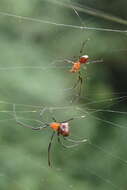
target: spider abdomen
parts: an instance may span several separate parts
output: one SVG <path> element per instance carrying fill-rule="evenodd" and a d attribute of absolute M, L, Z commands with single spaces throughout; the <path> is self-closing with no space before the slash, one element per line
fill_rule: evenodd
<path fill-rule="evenodd" d="M 58 132 L 60 132 L 58 133 L 64 136 L 69 136 L 70 132 L 69 130 L 69 126 L 68 122 L 64 123 L 61 123 L 60 127 Z"/>
<path fill-rule="evenodd" d="M 84 55 L 80 57 L 79 60 L 80 64 L 85 64 L 88 60 L 89 59 L 88 55 Z"/>

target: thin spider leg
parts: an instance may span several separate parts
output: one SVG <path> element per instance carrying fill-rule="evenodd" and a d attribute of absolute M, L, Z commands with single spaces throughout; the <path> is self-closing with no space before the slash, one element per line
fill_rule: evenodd
<path fill-rule="evenodd" d="M 43 117 L 42 117 L 45 111 L 48 111 L 48 109 L 49 108 L 45 107 L 44 108 L 40 110 L 40 115 L 39 113 L 40 119 L 40 121 L 43 122 L 43 123 L 48 125 L 43 119 Z"/>
<path fill-rule="evenodd" d="M 52 120 L 55 122 L 57 122 L 57 121 L 53 113 L 52 107 L 51 109 L 50 107 L 49 112 L 51 115 Z"/>
<path fill-rule="evenodd" d="M 81 73 L 79 73 L 79 91 L 78 96 L 82 95 L 81 94 L 82 86 L 83 80 L 81 76 Z"/>
<path fill-rule="evenodd" d="M 74 62 L 74 61 L 67 59 L 62 60 L 66 63 L 68 63 L 73 64 Z"/>
<path fill-rule="evenodd" d="M 89 38 L 83 42 L 80 50 L 80 55 L 83 53 L 85 45 L 86 45 L 89 40 Z"/>
<path fill-rule="evenodd" d="M 55 134 L 55 131 L 53 131 L 50 141 L 48 147 L 48 165 L 51 166 L 51 161 L 50 154 L 52 142 L 53 138 Z"/>
<path fill-rule="evenodd" d="M 47 109 L 47 107 L 44 107 L 44 108 L 40 110 L 40 115 L 39 113 L 40 117 L 41 117 Z"/>
<path fill-rule="evenodd" d="M 22 122 L 16 119 L 16 122 L 22 126 L 27 128 L 31 128 L 33 130 L 41 130 L 47 127 L 47 125 L 42 126 L 38 127 L 33 127 L 29 125 L 25 124 Z"/>
<path fill-rule="evenodd" d="M 101 60 L 93 60 L 92 62 L 92 60 L 86 63 L 86 64 L 95 63 L 103 63 L 104 62 L 103 59 L 99 59 Z"/>
<path fill-rule="evenodd" d="M 36 128 L 26 124 L 18 120 L 15 109 L 15 105 L 14 103 L 13 108 L 14 118 L 18 124 L 19 124 L 24 127 L 29 128 L 31 128 L 33 130 L 42 130 L 42 129 L 47 127 L 49 125 L 47 124 L 43 125 L 45 126 L 36 127 Z M 42 122 L 42 124 L 43 124 L 43 123 Z"/>
<path fill-rule="evenodd" d="M 88 141 L 88 139 L 76 140 L 66 137 L 62 137 L 64 138 L 64 140 L 75 143 L 83 143 Z"/>
<path fill-rule="evenodd" d="M 39 115 L 41 121 L 44 122 L 42 119 L 43 115 L 44 114 L 47 109 L 48 111 L 47 107 L 45 107 L 41 109 Z"/>
<path fill-rule="evenodd" d="M 76 82 L 72 88 L 70 88 L 71 90 L 76 88 L 78 85 L 78 84 L 82 85 L 82 79 L 80 71 L 78 73 L 78 78 Z M 81 87 L 80 86 L 80 88 L 81 88 Z"/>
<path fill-rule="evenodd" d="M 73 118 L 71 118 L 67 120 L 61 121 L 58 123 L 65 123 L 71 121 L 75 119 L 77 119 L 81 118 L 79 119 L 84 118 L 86 117 L 83 115 L 82 116 L 78 116 Z"/>
<path fill-rule="evenodd" d="M 79 143 L 77 143 L 70 145 L 65 145 L 61 140 L 59 136 L 60 135 L 56 135 L 58 136 L 58 143 L 64 147 L 65 148 L 71 148 L 75 147 L 79 145 Z"/>
<path fill-rule="evenodd" d="M 73 98 L 71 102 L 72 102 L 76 99 L 78 98 L 76 97 L 80 97 L 82 88 L 82 84 L 83 80 L 81 76 L 81 73 L 79 71 L 78 79 L 78 83 L 76 83 L 76 86 L 75 84 L 73 88 L 76 88 L 78 85 L 79 83 L 79 89 L 78 93 L 75 98 Z"/>
<path fill-rule="evenodd" d="M 71 119 L 65 120 L 59 123 L 64 123 L 74 120 L 74 118 L 69 118 Z"/>
<path fill-rule="evenodd" d="M 56 117 L 52 117 L 52 120 L 55 122 L 57 122 L 55 118 Z"/>
<path fill-rule="evenodd" d="M 72 88 L 72 89 L 76 88 L 82 79 L 80 71 L 78 73 L 78 78 L 76 82 Z"/>

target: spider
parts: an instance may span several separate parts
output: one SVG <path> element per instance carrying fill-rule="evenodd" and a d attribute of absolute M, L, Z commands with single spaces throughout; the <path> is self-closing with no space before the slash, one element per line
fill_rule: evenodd
<path fill-rule="evenodd" d="M 81 75 L 81 74 L 80 70 L 82 65 L 87 64 L 88 64 L 89 56 L 87 55 L 82 55 L 84 48 L 84 47 L 89 39 L 87 39 L 87 40 L 83 42 L 80 50 L 80 55 L 78 57 L 74 57 L 74 61 L 69 60 L 65 59 L 64 61 L 72 64 L 72 66 L 70 70 L 71 73 L 78 73 L 78 77 L 76 82 L 72 88 L 70 89 L 75 89 L 79 84 L 79 91 L 78 96 L 82 95 L 81 94 L 81 90 L 83 79 Z"/>
<path fill-rule="evenodd" d="M 69 122 L 75 119 L 76 118 L 71 118 L 67 120 L 63 121 L 59 121 L 59 123 L 53 116 L 52 118 L 53 122 L 49 123 L 42 123 L 43 125 L 38 127 L 34 127 L 26 124 L 20 121 L 17 117 L 15 109 L 15 105 L 13 105 L 14 118 L 18 124 L 22 126 L 27 128 L 31 128 L 33 130 L 37 130 L 39 131 L 45 128 L 50 127 L 52 129 L 52 133 L 48 147 L 48 165 L 51 166 L 51 160 L 50 155 L 51 147 L 53 139 L 53 138 L 55 135 L 55 134 L 57 135 L 58 143 L 64 147 L 65 148 L 71 148 L 77 146 L 79 144 L 87 141 L 87 139 L 77 140 L 75 140 L 67 137 L 70 135 L 69 124 Z M 74 143 L 70 145 L 65 145 L 61 140 L 60 136 L 62 136 L 64 140 L 68 141 Z"/>
<path fill-rule="evenodd" d="M 89 56 L 87 55 L 82 55 L 83 53 L 84 48 L 89 39 L 87 39 L 87 40 L 83 42 L 81 47 L 79 56 L 78 57 L 74 57 L 74 61 L 68 60 L 69 59 L 64 59 L 65 62 L 73 64 L 72 65 L 72 66 L 70 70 L 71 73 L 78 73 L 78 77 L 76 82 L 72 88 L 69 89 L 75 89 L 79 84 L 79 91 L 78 96 L 82 95 L 81 94 L 81 90 L 83 81 L 83 79 L 81 75 L 81 71 L 80 73 L 81 67 L 82 65 L 89 64 L 90 62 L 93 63 L 100 62 L 104 61 L 102 59 L 100 60 L 91 61 L 89 62 Z"/>

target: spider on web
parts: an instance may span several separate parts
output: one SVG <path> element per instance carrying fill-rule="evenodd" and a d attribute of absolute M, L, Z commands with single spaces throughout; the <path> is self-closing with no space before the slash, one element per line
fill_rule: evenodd
<path fill-rule="evenodd" d="M 81 140 L 76 140 L 69 138 L 70 132 L 69 126 L 69 122 L 75 119 L 76 118 L 72 118 L 62 121 L 57 121 L 53 116 L 52 118 L 53 122 L 49 123 L 42 122 L 41 121 L 42 125 L 38 127 L 34 127 L 30 125 L 28 125 L 18 119 L 17 115 L 16 114 L 15 105 L 14 103 L 13 108 L 14 118 L 17 123 L 22 126 L 27 128 L 31 128 L 32 130 L 36 130 L 40 131 L 45 128 L 50 127 L 52 129 L 52 133 L 48 147 L 48 165 L 51 166 L 51 160 L 50 155 L 51 147 L 53 139 L 53 138 L 56 134 L 58 141 L 58 143 L 64 147 L 65 148 L 71 148 L 76 146 L 80 144 L 81 143 L 87 142 L 87 139 L 86 138 Z M 74 143 L 70 145 L 65 145 L 63 142 L 62 140 L 61 142 L 61 137 L 63 137 L 63 139 L 69 142 Z M 82 117 L 84 117 L 83 115 Z"/>
<path fill-rule="evenodd" d="M 72 67 L 70 71 L 72 73 L 78 73 L 78 77 L 76 82 L 72 88 L 73 89 L 75 89 L 79 84 L 79 89 L 78 96 L 82 95 L 81 94 L 81 90 L 83 81 L 82 75 L 81 77 L 81 73 L 80 69 L 81 71 L 81 66 L 88 63 L 89 56 L 87 55 L 82 55 L 83 53 L 84 47 L 89 39 L 83 42 L 81 47 L 79 56 L 75 57 L 74 56 L 74 61 L 64 60 L 67 62 L 71 63 L 72 65 Z"/>
<path fill-rule="evenodd" d="M 90 61 L 89 63 L 89 56 L 87 55 L 83 55 L 84 49 L 85 46 L 89 39 L 87 39 L 87 40 L 83 42 L 79 53 L 79 56 L 74 56 L 73 59 L 74 60 L 64 59 L 64 62 L 71 63 L 72 65 L 71 69 L 70 70 L 71 73 L 78 73 L 78 77 L 75 83 L 72 88 L 69 89 L 74 89 L 78 87 L 79 86 L 78 98 L 79 96 L 80 98 L 82 88 L 83 80 L 83 78 L 81 74 L 81 70 L 82 66 L 86 65 L 87 64 L 92 63 L 103 62 L 102 58 L 101 60 Z"/>

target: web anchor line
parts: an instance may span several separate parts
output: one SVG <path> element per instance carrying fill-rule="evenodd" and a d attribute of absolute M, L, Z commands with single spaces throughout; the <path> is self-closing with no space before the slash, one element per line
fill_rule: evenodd
<path fill-rule="evenodd" d="M 32 17 L 23 16 L 19 15 L 6 12 L 4 12 L 0 11 L 0 15 L 4 16 L 11 17 L 24 20 L 35 22 L 46 24 L 49 24 L 63 27 L 70 28 L 85 30 L 93 30 L 97 31 L 112 32 L 123 33 L 127 33 L 127 30 L 114 29 L 108 28 L 91 27 L 84 26 L 72 25 L 71 24 L 69 25 L 70 24 L 58 23 L 49 21 L 41 19 L 37 19 Z"/>

